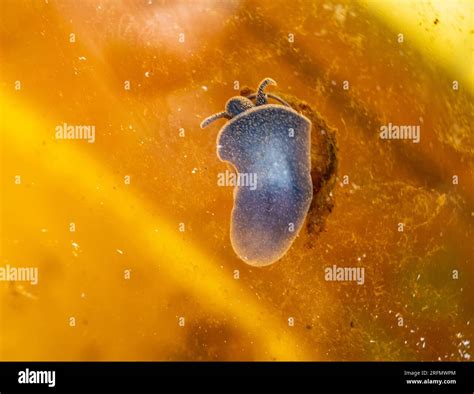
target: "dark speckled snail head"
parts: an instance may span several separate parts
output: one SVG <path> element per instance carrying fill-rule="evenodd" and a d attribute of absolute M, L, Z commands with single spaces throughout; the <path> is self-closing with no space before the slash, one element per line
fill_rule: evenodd
<path fill-rule="evenodd" d="M 264 90 L 268 85 L 272 85 L 276 86 L 276 82 L 270 78 L 265 78 L 260 84 L 256 93 L 249 95 L 248 97 L 236 96 L 228 100 L 225 106 L 225 111 L 213 115 L 205 119 L 201 124 L 201 128 L 204 128 L 214 121 L 223 118 L 230 119 L 256 106 L 267 104 L 267 98 L 269 97 L 278 101 L 284 105 L 289 106 L 286 102 L 277 96 L 270 94 L 265 94 Z M 256 102 L 254 105 L 251 99 L 256 98 Z"/>
<path fill-rule="evenodd" d="M 226 114 L 228 114 L 231 118 L 253 107 L 254 105 L 251 100 L 245 97 L 241 97 L 237 96 L 228 100 L 225 107 L 226 109 Z"/>

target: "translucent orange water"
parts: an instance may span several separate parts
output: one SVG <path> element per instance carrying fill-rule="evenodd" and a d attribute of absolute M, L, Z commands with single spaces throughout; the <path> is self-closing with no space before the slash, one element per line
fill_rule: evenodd
<path fill-rule="evenodd" d="M 3 2 L 1 6 L 1 266 L 39 267 L 39 285 L 0 281 L 0 359 L 5 360 L 287 360 L 457 360 L 469 358 L 473 315 L 473 190 L 472 88 L 447 61 L 441 64 L 406 35 L 404 43 L 397 42 L 399 32 L 365 6 L 350 2 L 216 1 L 180 1 Z M 233 190 L 216 186 L 217 174 L 227 168 L 215 155 L 216 130 L 200 130 L 199 123 L 207 115 L 221 110 L 226 100 L 244 86 L 254 87 L 267 75 L 280 82 L 278 89 L 308 102 L 337 133 L 338 180 L 332 192 L 334 207 L 321 234 L 302 233 L 282 261 L 263 269 L 249 267 L 235 256 L 230 245 L 229 227 Z M 379 140 L 379 126 L 388 123 L 421 125 L 421 142 Z M 324 281 L 324 268 L 332 265 L 365 267 L 365 285 Z M 55 127 L 62 123 L 96 126 L 96 142 L 55 140 Z M 452 80 L 460 80 L 460 90 L 453 90 Z M 405 223 L 404 232 L 398 232 L 398 223 Z M 429 29 L 436 35 L 434 20 Z"/>

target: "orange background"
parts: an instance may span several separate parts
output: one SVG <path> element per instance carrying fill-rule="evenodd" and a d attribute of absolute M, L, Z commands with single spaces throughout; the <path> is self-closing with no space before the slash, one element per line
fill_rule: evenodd
<path fill-rule="evenodd" d="M 453 6 L 438 13 L 435 2 L 422 11 L 392 2 L 228 1 L 2 1 L 0 10 L 1 60 L 1 265 L 39 267 L 39 285 L 0 281 L 0 360 L 469 360 L 473 320 L 473 217 L 472 60 L 472 10 L 463 2 L 450 2 Z M 253 88 L 266 76 L 278 81 L 278 89 L 308 102 L 337 132 L 339 180 L 333 190 L 334 208 L 312 249 L 307 247 L 308 235 L 303 233 L 283 259 L 263 269 L 249 267 L 236 257 L 228 240 L 232 189 L 217 187 L 217 174 L 228 168 L 215 157 L 215 140 L 219 124 L 201 131 L 199 124 L 204 117 L 222 110 L 227 99 L 235 94 L 234 81 Z M 379 126 L 388 123 L 421 125 L 421 143 L 379 140 Z M 62 123 L 96 125 L 96 142 L 55 140 L 55 126 Z M 365 267 L 365 284 L 325 282 L 324 268 L 332 265 Z M 468 47 L 454 63 L 449 52 L 467 37 Z M 407 224 L 404 233 L 397 232 L 398 222 Z M 341 184 L 343 174 L 350 176 L 350 185 Z M 452 80 L 460 81 L 460 90 L 452 90 Z M 459 175 L 460 185 L 452 185 L 452 175 Z M 400 31 L 405 34 L 405 43 L 396 42 Z M 351 83 L 348 91 L 341 89 L 344 79 Z M 288 43 L 288 33 L 295 34 L 295 43 Z M 76 317 L 76 327 L 69 326 L 69 317 Z M 178 326 L 178 317 L 185 317 L 185 327 Z M 452 280 L 453 269 L 459 270 L 459 279 Z M 76 232 L 69 232 L 69 223 L 75 222 Z M 126 270 L 131 269 L 131 279 L 123 279 Z M 126 175 L 132 176 L 130 185 L 123 183 Z M 178 42 L 180 32 L 185 34 L 185 43 Z M 179 223 L 185 223 L 186 232 L 179 232 Z M 293 317 L 296 325 L 289 327 L 288 317 Z M 21 90 L 15 90 L 15 81 L 21 81 Z M 239 270 L 241 279 L 234 279 L 234 270 Z M 128 79 L 132 89 L 123 89 Z"/>

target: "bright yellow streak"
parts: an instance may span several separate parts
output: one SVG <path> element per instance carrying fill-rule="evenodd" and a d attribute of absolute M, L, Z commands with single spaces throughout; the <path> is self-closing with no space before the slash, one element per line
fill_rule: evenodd
<path fill-rule="evenodd" d="M 366 7 L 368 11 L 373 13 L 396 32 L 404 34 L 405 42 L 413 43 L 425 58 L 433 61 L 444 67 L 451 78 L 465 84 L 468 90 L 474 93 L 474 60 L 473 56 L 474 46 L 473 21 L 474 0 L 427 0 L 423 1 L 409 0 L 360 0 L 360 3 Z"/>
<path fill-rule="evenodd" d="M 311 355 L 299 345 L 296 337 L 288 332 L 288 327 L 269 312 L 255 297 L 236 285 L 236 281 L 223 274 L 218 268 L 218 264 L 188 241 L 181 241 L 178 230 L 163 220 L 158 218 L 150 225 L 149 214 L 152 209 L 147 209 L 147 204 L 127 190 L 122 189 L 114 192 L 114 198 L 109 200 L 107 206 L 112 212 L 118 226 L 143 235 L 139 239 L 143 248 L 149 251 L 160 264 L 160 274 L 164 272 L 175 286 L 184 288 L 199 300 L 204 300 L 206 307 L 218 317 L 223 315 L 231 319 L 235 317 L 236 323 L 249 333 L 257 341 L 256 346 L 261 348 L 259 359 L 295 360 L 318 359 L 312 348 Z M 111 191 L 115 185 L 113 177 L 99 163 L 88 157 L 70 145 L 58 143 L 50 144 L 51 154 L 34 157 L 36 169 L 45 172 L 60 185 L 67 186 L 71 179 L 92 199 L 99 205 L 100 199 L 94 187 L 99 183 L 102 189 Z M 2 138 L 2 149 L 17 152 L 35 152 L 35 148 L 41 145 L 41 122 L 32 109 L 28 109 L 4 94 L 0 98 Z M 81 170 L 77 172 L 71 163 L 80 163 Z M 153 231 L 159 227 L 159 238 Z M 93 174 L 100 174 L 100 178 L 95 178 Z M 10 208 L 2 206 L 2 210 Z"/>

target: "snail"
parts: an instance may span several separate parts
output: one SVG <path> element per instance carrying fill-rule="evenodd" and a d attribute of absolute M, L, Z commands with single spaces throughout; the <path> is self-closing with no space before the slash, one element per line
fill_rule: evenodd
<path fill-rule="evenodd" d="M 272 264 L 282 258 L 291 246 L 302 227 L 313 196 L 313 189 L 311 177 L 311 121 L 296 111 L 287 103 L 276 95 L 265 93 L 265 87 L 277 84 L 272 78 L 265 78 L 260 84 L 256 92 L 246 97 L 236 96 L 228 100 L 223 111 L 206 118 L 201 124 L 202 129 L 218 119 L 224 118 L 229 120 L 220 130 L 217 137 L 217 155 L 219 159 L 234 166 L 239 174 L 253 174 L 257 182 L 254 188 L 238 185 L 234 188 L 234 204 L 231 215 L 230 237 L 232 246 L 236 254 L 247 264 L 260 267 Z M 279 104 L 268 103 L 269 98 L 276 100 Z"/>

